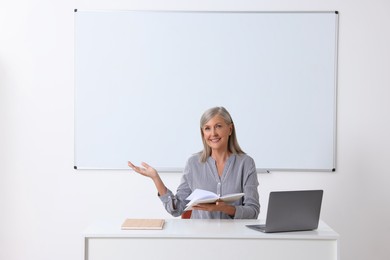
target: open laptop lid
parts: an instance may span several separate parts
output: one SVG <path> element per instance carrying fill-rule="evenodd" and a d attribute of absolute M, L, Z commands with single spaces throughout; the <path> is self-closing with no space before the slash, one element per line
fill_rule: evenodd
<path fill-rule="evenodd" d="M 299 191 L 285 191 L 271 192 L 269 198 L 268 210 L 267 214 L 265 227 L 253 228 L 265 232 L 277 232 L 300 231 L 317 229 L 319 221 L 321 207 L 323 194 L 323 190 L 301 190 Z"/>

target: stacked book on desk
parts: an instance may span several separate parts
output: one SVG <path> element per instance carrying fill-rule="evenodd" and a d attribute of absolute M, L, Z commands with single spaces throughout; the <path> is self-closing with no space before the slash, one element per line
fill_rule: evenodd
<path fill-rule="evenodd" d="M 163 229 L 163 228 L 165 221 L 164 219 L 126 219 L 123 223 L 121 227 L 124 230 L 154 230 Z"/>

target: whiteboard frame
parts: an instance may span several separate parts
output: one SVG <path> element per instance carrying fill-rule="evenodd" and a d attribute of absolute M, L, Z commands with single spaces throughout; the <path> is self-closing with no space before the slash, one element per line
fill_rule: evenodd
<path fill-rule="evenodd" d="M 333 131 L 333 165 L 330 167 L 325 169 L 323 168 L 303 168 L 305 167 L 299 168 L 268 167 L 262 168 L 264 167 L 257 168 L 258 173 L 262 173 L 276 171 L 335 171 L 336 167 L 336 163 L 337 129 L 337 74 L 338 52 L 338 27 L 339 21 L 338 16 L 338 12 L 332 11 L 316 11 L 312 12 L 308 11 L 300 12 L 255 12 L 251 11 L 247 12 L 242 11 L 238 12 L 231 11 L 225 12 L 227 11 L 139 11 L 141 12 L 174 13 L 244 13 L 264 13 L 269 14 L 276 13 L 274 14 L 287 13 L 335 13 L 336 22 L 335 23 L 336 26 L 335 31 L 335 49 L 334 58 L 335 62 L 334 67 L 334 105 L 333 109 L 334 113 Z M 78 154 L 76 136 L 77 134 L 75 129 L 75 169 L 107 170 L 121 170 L 128 169 L 125 167 L 118 167 L 120 168 L 110 167 L 105 168 L 99 167 L 95 167 L 92 165 L 82 165 L 79 161 L 77 157 Z M 161 172 L 182 172 L 184 166 L 174 167 L 159 167 L 157 164 L 156 168 Z M 76 115 L 78 111 L 75 104 L 75 127 L 77 124 Z M 140 12 L 138 11 L 112 11 L 115 12 Z M 81 12 L 102 12 L 100 11 L 85 11 L 81 10 Z M 80 11 L 76 9 L 75 11 L 75 15 Z M 75 79 L 75 89 L 77 84 Z M 102 11 L 105 12 L 111 12 L 109 11 Z M 76 60 L 76 54 L 74 59 Z M 203 111 L 199 111 L 199 114 Z M 75 65 L 76 68 L 76 61 Z M 76 69 L 75 72 L 76 75 Z"/>

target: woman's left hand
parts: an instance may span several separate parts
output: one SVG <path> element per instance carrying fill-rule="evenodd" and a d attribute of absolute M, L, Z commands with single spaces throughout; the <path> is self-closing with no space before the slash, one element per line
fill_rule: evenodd
<path fill-rule="evenodd" d="M 196 210 L 211 211 L 209 212 L 216 211 L 220 211 L 231 216 L 234 216 L 235 214 L 235 207 L 226 203 L 222 201 L 218 201 L 215 203 L 208 203 L 200 204 L 193 206 L 193 209 Z"/>

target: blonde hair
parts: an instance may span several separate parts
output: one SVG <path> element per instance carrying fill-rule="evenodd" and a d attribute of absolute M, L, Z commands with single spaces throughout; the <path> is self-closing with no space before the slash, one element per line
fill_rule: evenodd
<path fill-rule="evenodd" d="M 227 110 L 223 107 L 214 107 L 205 111 L 202 116 L 200 120 L 200 126 L 201 136 L 204 148 L 200 153 L 200 161 L 205 163 L 207 159 L 211 154 L 211 148 L 208 146 L 204 137 L 202 128 L 209 120 L 218 115 L 224 119 L 225 123 L 232 126 L 232 131 L 228 141 L 228 152 L 235 154 L 246 154 L 240 147 L 237 140 L 236 133 L 232 118 Z"/>

